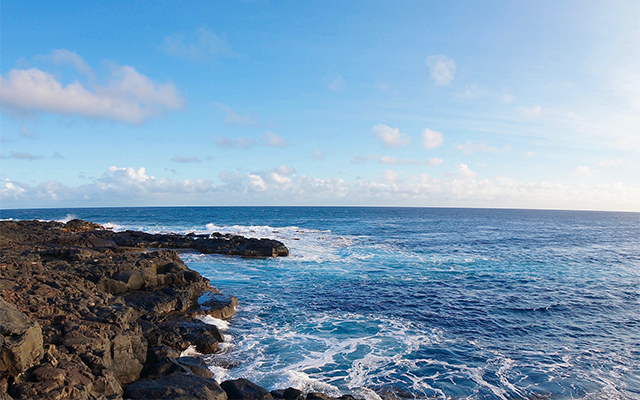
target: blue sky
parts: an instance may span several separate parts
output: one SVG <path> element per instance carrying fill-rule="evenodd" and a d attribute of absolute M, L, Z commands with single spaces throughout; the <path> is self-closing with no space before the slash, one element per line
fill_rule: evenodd
<path fill-rule="evenodd" d="M 1 208 L 163 205 L 358 205 L 545 208 L 640 211 L 640 4 L 636 1 L 507 1 L 281 2 L 259 1 L 217 2 L 89 2 L 2 1 L 1 6 Z"/>

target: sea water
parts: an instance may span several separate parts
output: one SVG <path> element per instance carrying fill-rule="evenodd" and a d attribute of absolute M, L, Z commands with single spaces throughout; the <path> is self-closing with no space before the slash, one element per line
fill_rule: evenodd
<path fill-rule="evenodd" d="M 187 265 L 210 279 L 212 285 L 240 299 L 237 313 L 229 322 L 210 320 L 222 329 L 227 340 L 219 354 L 206 358 L 218 381 L 245 377 L 269 389 L 292 387 L 335 395 L 346 393 L 373 400 L 386 391 L 403 397 L 454 399 L 640 399 L 640 213 L 416 208 L 262 207 L 189 207 L 181 208 L 121 208 L 26 210 L 1 210 L 0 218 L 59 220 L 78 218 L 94 221 L 117 230 L 132 229 L 154 232 L 201 233 L 219 232 L 278 239 L 290 248 L 290 257 L 271 259 L 245 259 L 219 255 L 181 254 Z"/>

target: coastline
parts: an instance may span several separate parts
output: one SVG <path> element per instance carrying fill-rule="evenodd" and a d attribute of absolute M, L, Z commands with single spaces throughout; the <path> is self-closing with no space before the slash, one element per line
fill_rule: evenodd
<path fill-rule="evenodd" d="M 0 399 L 170 399 L 305 398 L 302 392 L 292 388 L 270 392 L 244 379 L 217 383 L 202 359 L 193 356 L 181 357 L 182 352 L 191 348 L 204 355 L 215 353 L 224 338 L 215 325 L 206 324 L 200 318 L 206 316 L 223 319 L 232 316 L 238 299 L 221 295 L 208 280 L 186 266 L 175 249 L 186 249 L 244 257 L 267 257 L 288 256 L 288 250 L 282 242 L 266 239 L 251 239 L 233 235 L 156 235 L 132 231 L 114 232 L 96 224 L 75 219 L 68 222 L 0 221 L 0 339 Z M 329 399 L 325 394 L 308 393 L 306 399 Z"/>

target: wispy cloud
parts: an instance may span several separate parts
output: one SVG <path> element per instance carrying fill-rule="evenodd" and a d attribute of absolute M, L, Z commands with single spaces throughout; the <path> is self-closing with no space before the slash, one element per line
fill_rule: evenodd
<path fill-rule="evenodd" d="M 186 157 L 184 157 L 177 155 L 170 160 L 177 163 L 197 163 L 201 162 L 201 160 L 194 156 Z"/>
<path fill-rule="evenodd" d="M 456 67 L 455 61 L 443 55 L 433 55 L 426 58 L 426 63 L 430 70 L 430 76 L 436 86 L 448 86 L 455 77 Z"/>
<path fill-rule="evenodd" d="M 539 116 L 543 113 L 543 108 L 539 105 L 533 105 L 535 106 L 527 107 L 519 107 L 518 110 L 520 114 L 528 118 L 533 118 Z"/>
<path fill-rule="evenodd" d="M 249 138 L 232 138 L 217 136 L 214 139 L 217 145 L 224 148 L 243 148 L 245 149 L 250 148 L 256 145 L 260 145 L 270 147 L 276 147 L 280 148 L 288 146 L 289 141 L 271 131 L 268 131 L 256 140 Z"/>
<path fill-rule="evenodd" d="M 260 141 L 265 145 L 271 147 L 278 147 L 280 148 L 285 147 L 290 143 L 285 139 L 271 131 L 267 131 L 265 134 L 260 137 Z"/>
<path fill-rule="evenodd" d="M 249 114 L 245 115 L 241 115 L 232 108 L 228 106 L 217 102 L 213 104 L 220 109 L 225 112 L 225 123 L 232 125 L 240 125 L 244 126 L 249 125 L 258 125 L 258 117 Z"/>
<path fill-rule="evenodd" d="M 217 35 L 216 33 L 205 27 L 201 27 L 188 34 L 179 33 L 165 37 L 162 46 L 162 50 L 167 54 L 172 56 L 189 60 L 195 62 L 200 62 L 221 56 L 234 54 L 227 40 Z"/>
<path fill-rule="evenodd" d="M 385 146 L 390 147 L 396 147 L 406 145 L 410 143 L 410 138 L 405 134 L 400 132 L 398 128 L 392 128 L 386 125 L 382 124 L 377 124 L 372 128 L 372 132 L 382 141 Z"/>
<path fill-rule="evenodd" d="M 593 169 L 587 166 L 579 166 L 574 169 L 573 175 L 577 177 L 592 177 L 601 172 L 598 170 Z"/>
<path fill-rule="evenodd" d="M 45 158 L 42 156 L 37 156 L 27 152 L 17 152 L 11 151 L 9 155 L 0 155 L 0 158 L 5 159 L 25 160 L 30 161 L 36 160 Z"/>
<path fill-rule="evenodd" d="M 343 92 L 346 86 L 346 82 L 342 76 L 340 75 L 339 75 L 333 79 L 328 83 L 327 88 L 332 91 L 337 92 Z"/>
<path fill-rule="evenodd" d="M 0 98 L 5 109 L 20 114 L 25 114 L 41 112 L 112 120 L 138 124 L 149 118 L 173 111 L 182 109 L 185 102 L 172 83 L 157 83 L 130 66 L 120 66 L 113 64 L 108 78 L 106 87 L 93 84 L 85 86 L 78 81 L 65 85 L 54 75 L 36 68 L 10 70 L 6 77 L 0 77 Z"/>
<path fill-rule="evenodd" d="M 477 143 L 470 140 L 463 144 L 456 143 L 455 148 L 465 154 L 469 155 L 473 154 L 477 152 L 483 152 L 488 153 L 499 154 L 507 152 L 511 150 L 511 145 L 507 144 L 501 149 L 497 147 L 489 145 L 483 142 L 479 142 Z"/>
<path fill-rule="evenodd" d="M 231 138 L 216 136 L 214 140 L 219 147 L 228 148 L 238 147 L 241 148 L 249 148 L 256 145 L 256 141 L 252 139 L 246 138 Z"/>
<path fill-rule="evenodd" d="M 327 153 L 322 151 L 318 149 L 314 149 L 313 153 L 312 154 L 312 158 L 319 160 L 324 160 L 326 157 Z"/>
<path fill-rule="evenodd" d="M 50 54 L 33 57 L 38 61 L 48 61 L 58 65 L 70 64 L 74 67 L 76 71 L 90 78 L 94 78 L 95 74 L 93 70 L 85 61 L 85 60 L 76 53 L 65 49 L 55 49 Z"/>
<path fill-rule="evenodd" d="M 35 139 L 38 137 L 37 134 L 30 130 L 26 124 L 22 123 L 20 126 L 20 136 L 30 139 Z"/>

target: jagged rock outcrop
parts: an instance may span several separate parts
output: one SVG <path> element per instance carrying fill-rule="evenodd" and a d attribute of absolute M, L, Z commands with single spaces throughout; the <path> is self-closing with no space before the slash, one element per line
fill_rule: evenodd
<path fill-rule="evenodd" d="M 200 274 L 187 268 L 174 250 L 144 250 L 154 247 L 195 248 L 192 243 L 209 239 L 174 235 L 162 240 L 158 235 L 145 236 L 144 242 L 134 242 L 139 233 L 116 233 L 89 222 L 74 220 L 67 223 L 28 221 L 0 221 L 0 363 L 0 398 L 29 399 L 50 399 L 123 398 L 127 389 L 132 398 L 146 398 L 140 390 L 148 389 L 162 398 L 192 398 L 225 399 L 227 394 L 212 380 L 209 370 L 197 359 L 180 357 L 180 352 L 192 345 L 203 354 L 215 353 L 223 337 L 215 326 L 205 324 L 193 317 L 207 314 L 224 318 L 231 316 L 238 300 L 222 296 Z M 253 241 L 237 239 L 238 248 L 233 250 L 233 243 L 224 248 L 225 254 L 242 254 Z M 259 254 L 274 254 L 275 243 L 271 249 Z M 205 293 L 211 293 L 203 298 L 204 307 L 197 300 Z"/>

